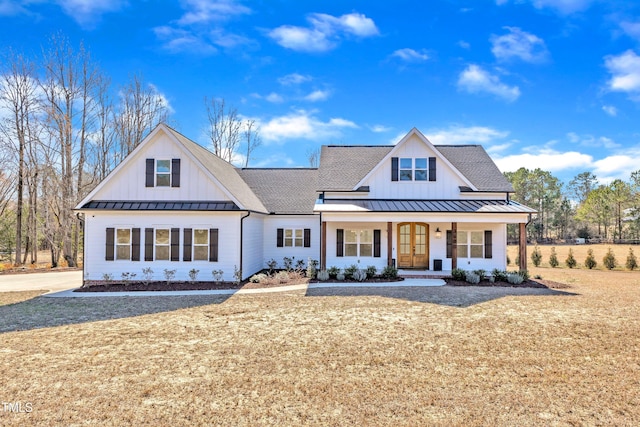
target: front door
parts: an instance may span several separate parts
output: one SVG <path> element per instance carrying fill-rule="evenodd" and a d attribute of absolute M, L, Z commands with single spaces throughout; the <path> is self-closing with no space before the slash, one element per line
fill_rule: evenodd
<path fill-rule="evenodd" d="M 398 250 L 398 268 L 428 268 L 429 263 L 428 242 L 428 225 L 424 223 L 415 223 L 402 223 L 398 224 L 398 242 L 397 246 Z"/>

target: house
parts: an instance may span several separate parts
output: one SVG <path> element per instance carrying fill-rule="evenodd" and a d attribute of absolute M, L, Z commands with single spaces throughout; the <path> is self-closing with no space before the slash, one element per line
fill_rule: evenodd
<path fill-rule="evenodd" d="M 508 199 L 513 189 L 480 145 L 434 145 L 415 128 L 394 146 L 322 146 L 319 168 L 237 168 L 162 123 L 75 208 L 84 215 L 85 232 L 84 281 L 92 284 L 127 272 L 141 278 L 143 269 L 155 280 L 164 280 L 164 270 L 176 270 L 175 280 L 188 280 L 190 269 L 200 270 L 198 280 L 212 280 L 211 271 L 223 272 L 224 280 L 233 280 L 235 272 L 244 279 L 263 269 L 270 259 L 319 260 L 321 268 L 374 265 L 379 269 L 392 264 L 402 269 L 441 270 L 506 268 L 506 224 L 520 224 L 520 268 L 526 268 L 525 228 L 534 210 Z"/>

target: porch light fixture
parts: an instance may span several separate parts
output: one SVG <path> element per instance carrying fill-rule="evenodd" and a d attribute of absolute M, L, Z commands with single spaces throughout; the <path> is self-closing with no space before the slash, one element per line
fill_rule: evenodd
<path fill-rule="evenodd" d="M 436 239 L 440 239 L 442 237 L 442 233 L 440 229 L 438 228 L 440 227 L 437 227 L 435 233 L 435 235 Z"/>

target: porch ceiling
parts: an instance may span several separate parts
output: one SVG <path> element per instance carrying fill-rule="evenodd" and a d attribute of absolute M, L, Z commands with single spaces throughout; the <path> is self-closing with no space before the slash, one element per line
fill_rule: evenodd
<path fill-rule="evenodd" d="M 395 199 L 389 200 L 376 199 L 372 200 L 352 199 L 330 199 L 315 204 L 314 211 L 319 212 L 419 212 L 442 213 L 535 213 L 535 210 L 513 201 L 497 200 L 399 200 Z"/>

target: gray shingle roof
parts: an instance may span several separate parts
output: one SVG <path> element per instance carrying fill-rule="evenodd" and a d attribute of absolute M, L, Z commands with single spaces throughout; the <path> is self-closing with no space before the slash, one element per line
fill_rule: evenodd
<path fill-rule="evenodd" d="M 311 214 L 317 197 L 317 189 L 318 169 L 258 169 L 248 168 L 239 170 L 240 175 L 255 193 L 270 212 L 280 214 Z"/>
<path fill-rule="evenodd" d="M 514 192 L 513 187 L 500 171 L 481 145 L 439 145 L 435 148 L 462 174 L 480 191 L 499 192 Z"/>

